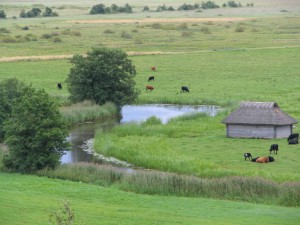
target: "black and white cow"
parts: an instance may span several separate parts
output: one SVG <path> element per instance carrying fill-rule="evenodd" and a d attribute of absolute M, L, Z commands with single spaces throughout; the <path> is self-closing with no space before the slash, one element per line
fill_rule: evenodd
<path fill-rule="evenodd" d="M 244 155 L 245 161 L 247 159 L 252 160 L 252 157 L 251 153 L 244 153 Z"/>

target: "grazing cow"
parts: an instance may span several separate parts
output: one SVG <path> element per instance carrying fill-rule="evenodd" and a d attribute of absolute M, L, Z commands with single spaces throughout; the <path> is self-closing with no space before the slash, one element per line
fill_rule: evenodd
<path fill-rule="evenodd" d="M 184 86 L 181 87 L 181 92 L 189 92 L 189 91 L 188 87 Z"/>
<path fill-rule="evenodd" d="M 249 160 L 252 160 L 252 156 L 251 153 L 244 153 L 245 161 L 248 157 Z"/>
<path fill-rule="evenodd" d="M 289 144 L 298 144 L 299 133 L 293 133 L 295 134 L 291 134 L 288 138 L 287 140 Z"/>
<path fill-rule="evenodd" d="M 148 82 L 152 80 L 153 82 L 154 80 L 154 76 L 150 76 L 148 79 Z"/>
<path fill-rule="evenodd" d="M 62 84 L 61 83 L 57 83 L 57 87 L 60 91 L 62 88 Z"/>
<path fill-rule="evenodd" d="M 274 151 L 277 155 L 277 151 L 279 151 L 279 147 L 278 144 L 273 144 L 270 146 L 270 150 L 269 150 L 271 155 L 272 151 Z"/>
<path fill-rule="evenodd" d="M 261 163 L 268 163 L 269 161 L 269 157 L 258 157 L 256 160 L 256 162 Z"/>
<path fill-rule="evenodd" d="M 154 72 L 156 71 L 156 67 L 154 65 L 152 68 L 151 66 L 151 71 L 155 71 Z"/>
<path fill-rule="evenodd" d="M 298 144 L 298 140 L 292 139 L 293 140 L 289 140 L 288 143 L 289 145 Z"/>
<path fill-rule="evenodd" d="M 154 88 L 154 87 L 150 85 L 147 85 L 146 87 L 146 91 L 150 90 L 151 92 Z"/>

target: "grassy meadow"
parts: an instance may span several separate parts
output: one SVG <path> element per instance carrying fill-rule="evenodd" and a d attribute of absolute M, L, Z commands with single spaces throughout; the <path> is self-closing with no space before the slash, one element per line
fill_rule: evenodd
<path fill-rule="evenodd" d="M 215 117 L 200 115 L 177 118 L 164 125 L 153 118 L 141 125 L 131 124 L 116 127 L 109 133 L 98 132 L 95 141 L 95 151 L 133 163 L 137 167 L 150 169 L 149 174 L 144 176 L 124 176 L 114 171 L 102 176 L 93 168 L 81 165 L 77 168 L 65 165 L 52 172 L 42 171 L 39 175 L 60 179 L 4 173 L 0 173 L 0 224 L 47 224 L 48 214 L 62 206 L 63 199 L 69 201 L 77 216 L 88 224 L 279 224 L 297 224 L 299 220 L 300 173 L 299 164 L 300 145 L 289 146 L 285 139 L 238 139 L 225 137 L 225 125 L 220 122 L 242 101 L 276 101 L 282 110 L 299 120 L 300 116 L 300 5 L 298 0 L 240 0 L 243 8 L 224 8 L 195 11 L 154 12 L 157 7 L 164 4 L 176 8 L 184 3 L 195 4 L 192 0 L 143 1 L 133 0 L 112 2 L 107 0 L 101 2 L 108 6 L 114 3 L 120 6 L 128 3 L 133 6 L 133 14 L 88 15 L 90 7 L 100 3 L 95 0 L 82 1 L 76 0 L 51 1 L 47 0 L 20 1 L 2 0 L 0 6 L 7 13 L 7 19 L 0 19 L 0 81 L 9 78 L 16 78 L 37 88 L 43 88 L 52 96 L 65 105 L 61 110 L 70 122 L 82 122 L 80 110 L 86 108 L 84 117 L 90 119 L 116 112 L 112 104 L 101 108 L 85 104 L 70 106 L 67 99 L 68 93 L 65 82 L 71 65 L 68 61 L 73 54 L 84 54 L 92 48 L 102 46 L 121 49 L 127 52 L 136 68 L 136 88 L 141 92 L 136 104 L 151 103 L 198 104 L 222 106 L 224 110 Z M 269 146 L 277 142 L 280 147 L 274 163 L 261 164 L 244 161 L 243 152 L 251 152 L 254 157 L 269 155 Z M 52 18 L 18 18 L 20 10 L 49 6 L 60 15 Z M 145 87 L 149 76 L 155 75 L 154 91 L 146 92 Z M 188 86 L 191 93 L 180 93 L 181 86 Z M 145 5 L 149 5 L 151 12 L 141 12 Z M 6 148 L 0 144 L 0 158 Z M 159 176 L 155 172 L 162 172 L 170 177 Z M 56 88 L 58 82 L 62 83 L 62 91 Z M 246 3 L 254 3 L 254 7 L 246 7 Z M 158 67 L 156 72 L 150 71 L 152 66 Z M 298 123 L 293 132 L 300 132 Z M 227 1 L 215 0 L 220 5 Z M 240 190 L 247 190 L 248 196 Z"/>
<path fill-rule="evenodd" d="M 247 224 L 260 225 L 262 221 L 266 224 L 276 224 L 295 225 L 299 220 L 299 208 L 283 207 L 271 205 L 255 204 L 240 202 L 198 198 L 192 198 L 165 196 L 146 195 L 120 191 L 114 188 L 107 188 L 96 185 L 86 184 L 34 176 L 0 173 L 0 195 L 1 205 L 0 210 L 1 216 L 0 218 L 1 224 L 8 224 L 21 225 L 28 224 L 32 225 L 39 224 L 48 224 L 49 215 L 54 211 L 61 210 L 64 201 L 68 201 L 75 215 L 75 221 L 85 224 L 105 224 L 109 225 L 118 224 L 140 224 L 144 225 L 161 224 L 220 224 L 225 225 L 233 224 L 240 225 Z"/>

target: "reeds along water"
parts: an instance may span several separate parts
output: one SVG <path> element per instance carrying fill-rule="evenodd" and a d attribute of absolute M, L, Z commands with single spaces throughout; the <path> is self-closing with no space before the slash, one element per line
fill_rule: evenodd
<path fill-rule="evenodd" d="M 279 205 L 293 207 L 300 207 L 300 184 L 291 182 L 279 183 L 261 178 L 236 176 L 210 179 L 206 179 L 193 176 L 188 176 L 169 173 L 164 173 L 156 171 L 146 171 L 138 170 L 130 173 L 112 166 L 104 165 L 98 165 L 87 163 L 78 163 L 80 164 L 63 165 L 54 170 L 45 170 L 37 172 L 38 175 L 49 177 L 96 184 L 104 186 L 109 186 L 113 185 L 123 190 L 146 194 L 167 195 L 191 197 L 199 197 L 221 199 L 242 201 L 274 205 Z"/>
<path fill-rule="evenodd" d="M 70 106 L 65 106 L 60 109 L 60 111 L 69 123 L 72 124 L 80 123 L 88 121 L 97 121 L 101 120 L 105 118 L 110 118 L 117 117 L 119 114 L 117 107 L 112 103 L 107 103 L 101 106 L 93 103 L 89 101 L 85 101 L 80 103 L 74 104 Z"/>

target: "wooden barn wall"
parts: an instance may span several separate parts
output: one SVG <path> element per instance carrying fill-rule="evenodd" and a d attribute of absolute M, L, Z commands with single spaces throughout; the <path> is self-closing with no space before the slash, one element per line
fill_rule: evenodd
<path fill-rule="evenodd" d="M 275 131 L 274 126 L 266 125 L 254 126 L 256 125 L 232 125 L 228 124 L 227 127 L 227 136 L 230 137 L 235 137 L 254 138 L 275 138 Z"/>
<path fill-rule="evenodd" d="M 291 125 L 288 125 L 284 126 L 277 126 L 275 127 L 276 137 L 279 138 L 284 138 L 289 136 L 292 132 L 292 127 Z"/>

